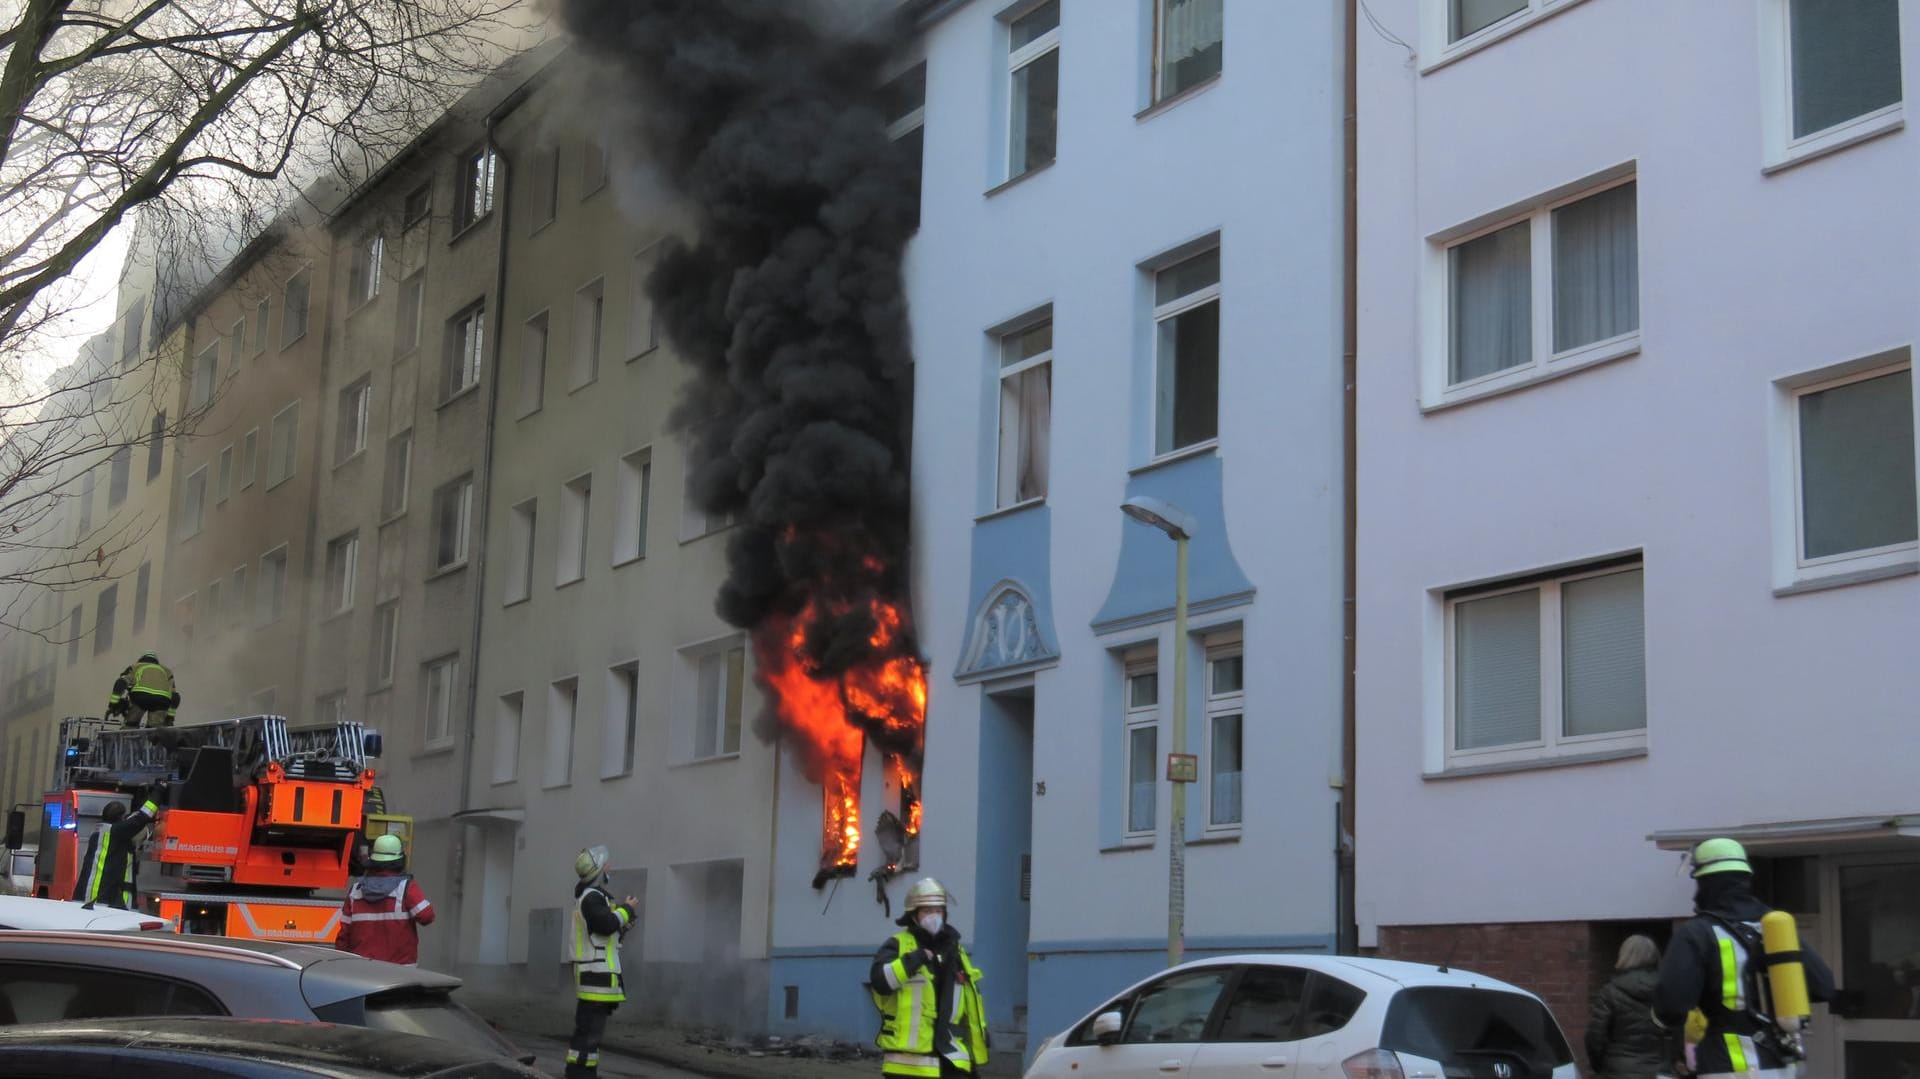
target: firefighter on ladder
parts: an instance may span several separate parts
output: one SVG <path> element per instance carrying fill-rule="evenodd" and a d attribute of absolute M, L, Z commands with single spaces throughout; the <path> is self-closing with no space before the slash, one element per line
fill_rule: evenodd
<path fill-rule="evenodd" d="M 172 727 L 181 698 L 175 687 L 174 675 L 169 668 L 159 662 L 156 653 L 149 651 L 141 654 L 136 661 L 123 671 L 112 687 L 106 714 L 110 717 L 122 715 L 125 727 L 132 728 L 147 726 Z"/>
<path fill-rule="evenodd" d="M 633 924 L 638 908 L 637 900 L 629 895 L 616 904 L 609 890 L 609 852 L 605 846 L 597 845 L 581 850 L 575 861 L 577 884 L 571 925 L 569 958 L 575 973 L 577 1002 L 575 1024 L 566 1055 L 566 1079 L 588 1079 L 598 1074 L 599 1048 L 611 1013 L 626 999 L 619 952 L 620 941 Z"/>
<path fill-rule="evenodd" d="M 87 910 L 97 904 L 127 910 L 136 909 L 135 874 L 138 860 L 136 855 L 140 834 L 160 815 L 158 791 L 150 789 L 142 793 L 140 806 L 130 814 L 125 804 L 114 800 L 102 809 L 101 823 L 91 835 L 75 895 Z"/>
<path fill-rule="evenodd" d="M 945 919 L 950 897 L 934 878 L 924 878 L 910 887 L 904 902 L 905 911 L 896 923 L 902 927 L 879 948 L 871 968 L 868 989 L 882 1020 L 876 1043 L 883 1053 L 883 1075 L 933 1079 L 979 1074 L 988 1062 L 987 1020 L 979 984 L 982 974 L 961 944 L 960 932 Z"/>

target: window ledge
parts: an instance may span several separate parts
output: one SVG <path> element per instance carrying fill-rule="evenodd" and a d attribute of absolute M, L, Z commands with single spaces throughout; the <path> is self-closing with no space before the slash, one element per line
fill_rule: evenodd
<path fill-rule="evenodd" d="M 437 568 L 428 575 L 426 580 L 430 582 L 465 571 L 468 567 L 468 562 L 465 558 L 457 562 Z"/>
<path fill-rule="evenodd" d="M 1484 399 L 1518 391 L 1605 364 L 1638 355 L 1642 349 L 1641 335 L 1637 333 L 1588 347 L 1536 365 L 1514 376 L 1443 394 L 1436 400 L 1422 402 L 1422 414 L 1431 414 Z"/>
<path fill-rule="evenodd" d="M 1138 122 L 1144 122 L 1173 109 L 1201 95 L 1220 84 L 1224 73 L 1216 73 L 1206 79 L 1171 96 L 1160 100 L 1137 112 L 1133 118 Z"/>
<path fill-rule="evenodd" d="M 1192 458 L 1215 454 L 1219 446 L 1219 440 L 1215 438 L 1156 457 L 1143 464 L 1128 469 L 1128 475 L 1139 475 Z"/>
<path fill-rule="evenodd" d="M 353 613 L 353 608 L 349 607 L 344 609 L 329 612 L 322 616 L 320 620 L 320 625 L 326 625 L 343 619 L 349 616 Z"/>
<path fill-rule="evenodd" d="M 264 490 L 270 492 L 277 489 L 289 482 L 298 473 L 294 473 L 279 479 L 267 483 Z"/>
<path fill-rule="evenodd" d="M 585 581 L 585 574 L 563 581 L 556 581 L 554 587 L 557 592 L 579 584 Z"/>
<path fill-rule="evenodd" d="M 1487 47 L 1521 32 L 1579 4 L 1583 0 L 1545 0 L 1540 9 L 1521 14 L 1516 14 L 1455 43 L 1445 46 L 1436 60 L 1421 67 L 1420 72 L 1423 76 L 1443 68 Z"/>
<path fill-rule="evenodd" d="M 603 775 L 599 777 L 601 782 L 608 782 L 631 778 L 633 774 L 632 770 L 628 770 L 608 775 Z"/>
<path fill-rule="evenodd" d="M 741 754 L 736 750 L 735 752 L 700 758 L 692 758 L 678 762 L 669 767 L 675 769 L 685 769 L 694 768 L 726 762 L 740 760 Z"/>
<path fill-rule="evenodd" d="M 1100 847 L 1100 853 L 1121 853 L 1139 851 L 1148 851 L 1154 849 L 1156 840 L 1152 837 L 1144 837 L 1123 840 L 1116 844 Z"/>
<path fill-rule="evenodd" d="M 509 609 L 530 603 L 531 599 L 531 594 L 530 594 L 503 601 L 502 606 L 503 609 Z"/>
<path fill-rule="evenodd" d="M 337 470 L 362 458 L 366 455 L 366 450 L 364 447 L 334 462 L 333 468 Z"/>
<path fill-rule="evenodd" d="M 630 355 L 625 362 L 630 364 L 655 353 L 659 351 L 660 345 L 654 344 Z"/>
<path fill-rule="evenodd" d="M 1648 757 L 1649 753 L 1645 746 L 1629 747 L 1580 753 L 1572 753 L 1537 759 L 1450 767 L 1438 772 L 1424 772 L 1422 779 L 1436 781 L 1579 766 Z"/>
<path fill-rule="evenodd" d="M 1816 576 L 1803 576 L 1790 585 L 1774 588 L 1773 595 L 1779 598 L 1852 586 L 1877 581 L 1920 574 L 1920 554 L 1910 553 L 1905 560 L 1896 563 Z"/>
<path fill-rule="evenodd" d="M 623 558 L 611 563 L 611 568 L 616 569 L 644 561 L 646 557 L 644 553 Z"/>
<path fill-rule="evenodd" d="M 1185 845 L 1189 847 L 1211 845 L 1233 844 L 1240 842 L 1243 833 L 1237 826 L 1230 829 L 1222 829 L 1218 831 L 1208 832 L 1196 839 L 1189 839 Z"/>
<path fill-rule="evenodd" d="M 529 238 L 538 236 L 553 226 L 557 220 L 557 216 L 547 219 L 535 225 L 530 229 L 528 234 Z"/>
<path fill-rule="evenodd" d="M 457 229 L 449 238 L 447 242 L 449 247 L 456 245 L 467 236 L 478 230 L 488 223 L 494 215 L 494 211 L 490 209 L 488 211 Z"/>
<path fill-rule="evenodd" d="M 995 509 L 978 515 L 974 519 L 976 524 L 1021 513 L 1030 510 L 1045 506 L 1046 502 L 1045 495 Z"/>
<path fill-rule="evenodd" d="M 450 756 L 454 752 L 456 745 L 455 741 L 450 740 L 440 744 L 431 745 L 413 754 L 410 759 L 415 762 Z"/>
<path fill-rule="evenodd" d="M 599 380 L 597 373 L 594 377 L 578 383 L 571 383 L 567 390 L 567 394 L 571 396 L 589 388 L 595 385 Z"/>
<path fill-rule="evenodd" d="M 573 785 L 570 779 L 559 783 L 542 783 L 542 790 L 547 791 L 564 790 L 569 788 Z"/>
<path fill-rule="evenodd" d="M 541 413 L 544 408 L 544 401 L 542 404 L 521 412 L 515 418 L 517 422 L 526 420 Z"/>
<path fill-rule="evenodd" d="M 737 523 L 690 536 L 682 536 L 678 541 L 680 546 L 684 547 L 714 536 L 730 531 L 738 525 Z"/>
<path fill-rule="evenodd" d="M 357 316 L 372 306 L 382 294 L 376 291 L 373 295 L 357 300 L 353 305 L 346 317 L 347 321 L 351 322 L 355 320 Z"/>
<path fill-rule="evenodd" d="M 301 334 L 289 340 L 283 342 L 278 351 L 283 353 L 295 346 L 305 339 L 308 335 L 308 331 L 303 331 Z"/>
<path fill-rule="evenodd" d="M 384 528 L 401 520 L 406 516 L 407 511 L 405 507 L 380 520 L 377 525 L 378 528 Z"/>
<path fill-rule="evenodd" d="M 445 398 L 436 405 L 436 411 L 443 410 L 469 396 L 477 393 L 480 383 L 476 381 Z"/>
<path fill-rule="evenodd" d="M 584 203 L 600 193 L 609 189 L 610 183 L 608 179 L 603 177 L 600 183 L 593 188 L 584 192 L 580 197 L 580 202 Z"/>
<path fill-rule="evenodd" d="M 506 779 L 495 779 L 490 781 L 490 786 L 496 789 L 516 785 L 518 782 L 518 776 Z"/>
<path fill-rule="evenodd" d="M 1798 146 L 1790 146 L 1776 158 L 1765 163 L 1762 168 L 1763 175 L 1771 175 L 1905 128 L 1904 102 L 1834 127 L 1803 140 Z"/>
<path fill-rule="evenodd" d="M 991 198 L 1021 184 L 1034 177 L 1045 173 L 1052 169 L 1057 162 L 1057 157 L 1054 161 L 1032 168 L 1017 176 L 1012 177 L 989 189 L 983 193 L 983 198 Z"/>

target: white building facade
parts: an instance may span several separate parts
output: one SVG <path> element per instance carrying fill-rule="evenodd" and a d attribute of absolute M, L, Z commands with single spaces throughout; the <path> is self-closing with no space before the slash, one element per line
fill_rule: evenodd
<path fill-rule="evenodd" d="M 956 896 L 951 912 L 981 968 L 999 1053 L 1058 1030 L 1111 991 L 1166 964 L 1174 655 L 1190 659 L 1187 751 L 1199 757 L 1187 811 L 1186 950 L 1331 950 L 1335 943 L 1341 711 L 1342 452 L 1342 15 L 1337 4 L 1294 10 L 1256 1 L 1066 2 L 932 4 L 921 43 L 923 108 L 903 103 L 895 133 L 924 145 L 923 224 L 906 260 L 916 362 L 912 468 L 915 619 L 931 664 L 920 866 L 892 883 L 893 916 L 907 880 L 930 873 Z M 882 861 L 871 837 L 837 899 L 808 887 L 819 856 L 820 789 L 783 761 L 769 1002 L 773 1025 L 871 1039 L 877 1020 L 861 989 L 873 952 L 894 928 L 864 880 Z M 1192 515 L 1190 634 L 1174 639 L 1175 545 L 1119 510 L 1129 496 L 1160 497 Z M 871 823 L 893 794 L 878 757 L 868 751 L 862 818 Z"/>
<path fill-rule="evenodd" d="M 1690 914 L 1691 885 L 1675 854 L 1706 835 L 1734 834 L 1757 856 L 1761 894 L 1797 914 L 1849 993 L 1840 1018 L 1823 1008 L 1811 1075 L 1885 1076 L 1920 1064 L 1920 1018 L 1903 986 L 1920 951 L 1920 801 L 1904 767 L 1920 680 L 1909 646 L 1920 626 L 1911 347 L 1920 328 L 1920 207 L 1909 195 L 1920 146 L 1903 127 L 1920 54 L 1920 4 L 1887 0 L 1691 5 L 1629 0 L 1369 0 L 1379 31 L 1361 30 L 1356 62 L 1359 100 L 1358 922 L 1361 946 L 1483 969 L 1543 990 L 1574 1035 L 1623 935 Z"/>

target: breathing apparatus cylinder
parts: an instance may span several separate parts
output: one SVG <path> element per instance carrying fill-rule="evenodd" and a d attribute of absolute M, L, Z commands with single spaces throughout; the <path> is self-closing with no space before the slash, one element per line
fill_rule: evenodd
<path fill-rule="evenodd" d="M 1768 913 L 1761 919 L 1762 935 L 1767 961 L 1767 970 L 1775 1020 L 1785 1029 L 1797 1029 L 1812 1013 L 1796 923 L 1791 913 L 1776 910 Z"/>

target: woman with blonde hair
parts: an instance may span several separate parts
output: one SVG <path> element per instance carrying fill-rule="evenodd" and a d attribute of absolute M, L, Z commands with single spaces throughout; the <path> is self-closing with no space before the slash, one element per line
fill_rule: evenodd
<path fill-rule="evenodd" d="M 1591 1070 L 1598 1079 L 1656 1079 L 1669 1074 L 1679 1049 L 1673 1037 L 1654 1022 L 1651 1003 L 1657 983 L 1661 954 L 1658 945 L 1646 935 L 1635 934 L 1626 939 L 1619 950 L 1614 977 L 1598 992 L 1592 1008 L 1585 1039 Z"/>

